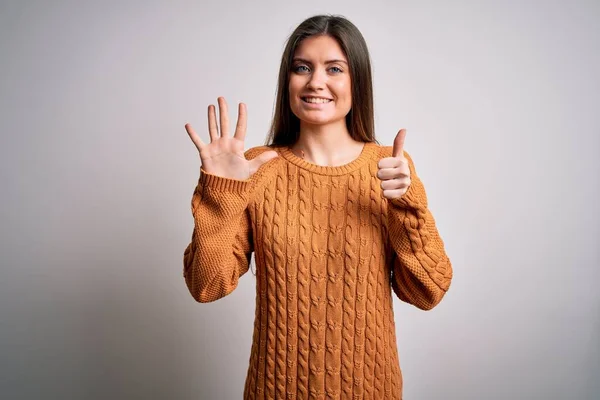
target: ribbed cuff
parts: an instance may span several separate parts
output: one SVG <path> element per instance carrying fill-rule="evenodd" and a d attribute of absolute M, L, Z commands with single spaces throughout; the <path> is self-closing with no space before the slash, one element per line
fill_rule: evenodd
<path fill-rule="evenodd" d="M 245 193 L 250 186 L 250 180 L 240 180 L 229 178 L 219 176 L 210 174 L 201 169 L 201 172 L 199 180 L 199 184 L 203 187 L 209 187 L 214 190 L 226 192 Z"/>

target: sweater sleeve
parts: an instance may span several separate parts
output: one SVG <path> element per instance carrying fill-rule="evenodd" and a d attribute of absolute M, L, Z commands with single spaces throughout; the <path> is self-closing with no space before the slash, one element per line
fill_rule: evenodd
<path fill-rule="evenodd" d="M 430 310 L 439 303 L 449 288 L 453 272 L 451 264 L 445 250 L 443 242 L 439 234 L 432 214 L 428 208 L 427 197 L 423 184 L 417 175 L 412 158 L 405 151 L 405 156 L 409 162 L 409 166 L 411 174 L 411 184 L 405 194 L 401 198 L 388 200 L 388 226 L 390 242 L 393 252 L 392 283 L 392 287 L 399 299 L 424 310 Z"/>
<path fill-rule="evenodd" d="M 188 288 L 193 298 L 199 302 L 212 302 L 229 294 L 237 287 L 239 278 L 247 272 L 253 248 L 248 210 L 250 181 L 244 181 L 225 178 L 209 174 L 202 170 L 200 178 L 192 197 L 191 207 L 194 220 L 194 226 L 191 241 L 184 252 L 184 264 L 183 275 Z"/>
<path fill-rule="evenodd" d="M 200 178 L 192 196 L 191 207 L 194 220 L 194 226 L 191 241 L 184 251 L 183 264 L 183 274 L 187 287 L 195 300 L 203 303 L 215 301 L 231 293 L 237 286 L 240 277 L 248 271 L 253 249 L 253 240 L 249 206 L 255 185 L 265 167 L 263 166 L 247 180 L 230 179 L 210 174 L 201 169 Z M 247 150 L 244 156 L 248 159 L 252 159 L 268 148 L 263 146 Z"/>

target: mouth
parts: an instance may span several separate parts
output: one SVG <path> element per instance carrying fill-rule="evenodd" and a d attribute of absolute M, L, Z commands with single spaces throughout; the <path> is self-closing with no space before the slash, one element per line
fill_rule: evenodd
<path fill-rule="evenodd" d="M 307 103 L 314 104 L 325 104 L 330 102 L 334 100 L 331 99 L 318 97 L 313 97 L 307 96 L 305 97 L 301 97 L 302 101 Z"/>

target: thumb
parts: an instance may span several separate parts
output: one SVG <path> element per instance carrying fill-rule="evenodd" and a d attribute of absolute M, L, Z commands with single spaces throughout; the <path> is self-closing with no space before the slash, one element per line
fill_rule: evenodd
<path fill-rule="evenodd" d="M 278 153 L 276 151 L 272 150 L 271 151 L 267 151 L 262 153 L 250 161 L 250 173 L 251 175 L 255 173 L 262 165 L 275 158 L 278 157 Z"/>
<path fill-rule="evenodd" d="M 403 157 L 403 151 L 406 134 L 406 129 L 401 129 L 396 136 L 394 140 L 392 155 L 394 157 Z"/>

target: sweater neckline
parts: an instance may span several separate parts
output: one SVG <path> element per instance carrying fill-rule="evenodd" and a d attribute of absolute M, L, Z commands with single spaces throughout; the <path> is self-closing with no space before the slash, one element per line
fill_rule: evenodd
<path fill-rule="evenodd" d="M 294 165 L 311 172 L 322 175 L 341 175 L 349 173 L 361 167 L 366 161 L 371 159 L 377 145 L 373 142 L 364 142 L 364 145 L 359 156 L 352 161 L 346 164 L 338 166 L 323 166 L 311 163 L 296 155 L 289 146 L 282 147 L 280 151 L 282 156 Z"/>

